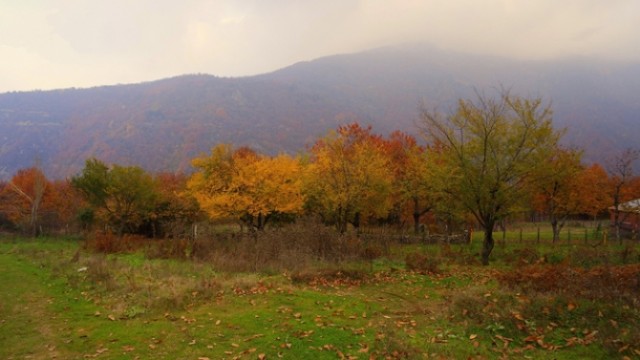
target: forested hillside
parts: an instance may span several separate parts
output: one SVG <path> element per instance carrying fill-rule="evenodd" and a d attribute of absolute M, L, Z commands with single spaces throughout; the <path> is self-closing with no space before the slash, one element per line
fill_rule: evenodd
<path fill-rule="evenodd" d="M 5 177 L 38 161 L 50 176 L 63 177 L 78 173 L 88 157 L 97 157 L 107 162 L 140 165 L 151 171 L 187 171 L 192 158 L 221 142 L 250 146 L 258 151 L 271 154 L 282 152 L 294 153 L 302 151 L 327 130 L 353 121 L 372 126 L 383 133 L 398 130 L 417 133 L 418 107 L 423 103 L 447 112 L 459 97 L 473 97 L 475 92 L 491 92 L 502 86 L 524 96 L 540 96 L 552 103 L 556 127 L 568 127 L 566 142 L 586 148 L 586 160 L 604 161 L 612 151 L 635 145 L 640 129 L 640 64 L 607 63 L 594 60 L 573 58 L 560 61 L 528 62 L 446 52 L 421 45 L 384 48 L 356 54 L 332 56 L 294 65 L 269 74 L 242 78 L 223 78 L 207 75 L 188 75 L 141 84 L 0 94 L 0 173 Z"/>

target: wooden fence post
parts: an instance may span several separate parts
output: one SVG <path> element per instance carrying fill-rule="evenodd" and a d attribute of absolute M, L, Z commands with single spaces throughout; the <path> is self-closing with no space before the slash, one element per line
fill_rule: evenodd
<path fill-rule="evenodd" d="M 522 228 L 520 228 L 519 233 L 519 239 L 521 245 L 523 242 L 523 232 Z"/>

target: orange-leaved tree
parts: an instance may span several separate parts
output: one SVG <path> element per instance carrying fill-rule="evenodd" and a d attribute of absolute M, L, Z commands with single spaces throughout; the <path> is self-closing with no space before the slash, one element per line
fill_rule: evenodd
<path fill-rule="evenodd" d="M 165 172 L 154 175 L 154 179 L 157 187 L 158 197 L 155 206 L 150 215 L 149 230 L 153 237 L 178 237 L 185 236 L 185 233 L 190 230 L 194 222 L 199 218 L 201 213 L 197 201 L 187 189 L 188 176 L 180 173 L 170 173 Z"/>
<path fill-rule="evenodd" d="M 372 133 L 371 127 L 363 128 L 355 123 L 350 125 L 340 127 L 317 141 L 311 150 L 311 157 L 305 183 L 305 192 L 308 197 L 307 207 L 312 211 L 319 213 L 325 222 L 334 224 L 340 233 L 346 232 L 349 222 L 358 228 L 362 219 L 370 216 L 385 217 L 392 206 L 391 200 L 393 176 L 389 157 L 385 150 L 382 138 Z"/>
<path fill-rule="evenodd" d="M 278 216 L 299 214 L 303 210 L 304 200 L 302 192 L 302 166 L 299 160 L 286 155 L 271 157 L 258 154 L 247 148 L 234 149 L 229 144 L 220 144 L 213 148 L 210 155 L 193 159 L 192 164 L 197 170 L 190 179 L 187 186 L 202 208 L 212 218 L 230 218 L 239 220 L 255 229 L 262 230 L 271 219 Z"/>
<path fill-rule="evenodd" d="M 398 131 L 391 133 L 384 143 L 386 152 L 389 157 L 390 164 L 393 174 L 393 199 L 395 211 L 401 212 L 407 208 L 413 220 L 414 230 L 416 234 L 420 232 L 420 221 L 421 217 L 431 210 L 434 205 L 435 199 L 435 194 L 433 190 L 426 170 L 427 164 L 427 152 L 424 147 L 419 146 L 414 137 L 405 133 Z"/>
<path fill-rule="evenodd" d="M 570 215 L 574 215 L 582 212 L 582 206 L 579 195 L 579 176 L 583 170 L 581 162 L 581 152 L 574 149 L 570 149 L 558 148 L 543 164 L 536 175 L 536 179 L 533 183 L 533 190 L 534 196 L 533 200 L 534 208 L 548 216 L 552 227 L 553 237 L 553 243 L 559 240 L 560 233 Z"/>
<path fill-rule="evenodd" d="M 588 215 L 594 219 L 611 204 L 611 198 L 608 191 L 609 181 L 608 175 L 602 166 L 596 163 L 583 169 L 579 172 L 574 180 L 575 185 L 574 192 L 574 197 L 578 200 L 580 213 Z"/>
<path fill-rule="evenodd" d="M 46 197 L 52 195 L 52 190 L 49 182 L 42 171 L 37 167 L 26 168 L 19 170 L 5 186 L 2 190 L 4 199 L 3 204 L 4 210 L 8 215 L 9 219 L 20 226 L 27 229 L 30 234 L 35 237 L 40 233 L 39 220 Z"/>

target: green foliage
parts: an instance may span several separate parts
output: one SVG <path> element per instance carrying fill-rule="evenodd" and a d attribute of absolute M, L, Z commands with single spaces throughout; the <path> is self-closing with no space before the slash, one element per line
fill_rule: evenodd
<path fill-rule="evenodd" d="M 432 167 L 434 182 L 440 192 L 445 193 L 471 213 L 485 230 L 485 246 L 483 252 L 483 262 L 487 263 L 493 247 L 493 229 L 496 223 L 512 213 L 528 195 L 528 183 L 540 172 L 541 167 L 556 149 L 560 134 L 552 129 L 551 110 L 543 105 L 540 99 L 531 100 L 513 96 L 503 91 L 497 99 L 479 95 L 477 101 L 459 100 L 457 111 L 445 117 L 426 109 L 422 113 L 425 136 L 440 150 L 433 153 L 435 166 Z"/>
<path fill-rule="evenodd" d="M 72 185 L 81 192 L 89 203 L 95 210 L 96 214 L 103 223 L 111 227 L 120 234 L 127 232 L 134 232 L 144 221 L 148 220 L 155 206 L 158 196 L 155 183 L 152 177 L 139 167 L 135 166 L 125 167 L 114 164 L 111 168 L 97 159 L 88 159 L 82 173 L 72 179 Z"/>

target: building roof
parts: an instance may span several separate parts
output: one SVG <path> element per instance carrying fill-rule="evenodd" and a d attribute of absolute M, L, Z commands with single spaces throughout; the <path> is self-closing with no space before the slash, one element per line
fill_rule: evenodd
<path fill-rule="evenodd" d="M 618 210 L 622 212 L 627 212 L 640 213 L 640 199 L 636 199 L 618 205 Z M 609 209 L 609 210 L 613 211 L 615 209 L 612 205 Z"/>

